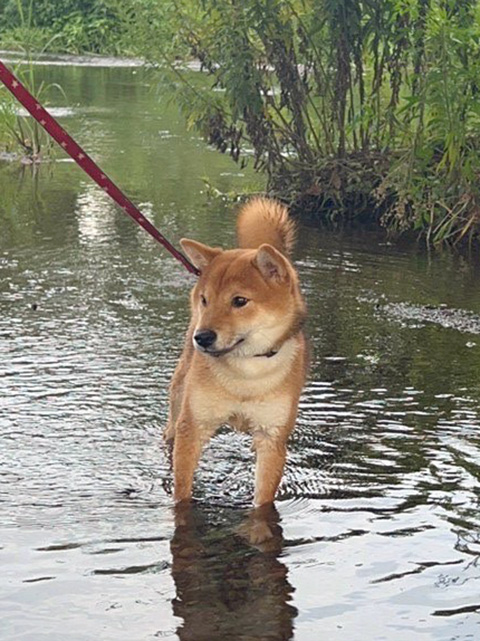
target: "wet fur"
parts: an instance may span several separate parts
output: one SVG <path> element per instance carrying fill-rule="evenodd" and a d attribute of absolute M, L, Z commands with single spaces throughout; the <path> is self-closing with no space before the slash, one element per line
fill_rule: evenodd
<path fill-rule="evenodd" d="M 173 441 L 174 497 L 177 502 L 188 500 L 191 496 L 194 472 L 204 446 L 222 424 L 228 423 L 236 429 L 251 433 L 256 454 L 255 489 L 254 504 L 258 506 L 273 502 L 282 475 L 285 461 L 287 440 L 295 425 L 299 397 L 304 383 L 307 364 L 306 340 L 301 329 L 306 312 L 295 269 L 287 257 L 294 242 L 295 229 L 285 207 L 276 201 L 256 197 L 239 211 L 237 222 L 238 249 L 223 250 L 186 239 L 182 240 L 182 247 L 201 273 L 191 295 L 191 319 L 184 348 L 171 383 L 169 420 L 164 435 L 166 440 Z M 194 335 L 201 330 L 214 330 L 217 337 L 211 353 L 202 352 L 194 340 Z M 250 302 L 240 309 L 232 306 L 233 297 L 246 297 Z"/>

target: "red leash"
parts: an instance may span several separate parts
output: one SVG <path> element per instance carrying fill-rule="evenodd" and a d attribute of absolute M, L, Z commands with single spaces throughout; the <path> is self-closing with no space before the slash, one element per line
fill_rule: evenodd
<path fill-rule="evenodd" d="M 193 274 L 198 275 L 199 271 L 186 257 L 171 244 L 124 194 L 115 184 L 98 166 L 92 159 L 74 140 L 33 96 L 18 79 L 0 60 L 0 80 L 6 87 L 31 115 L 64 150 L 123 210 L 164 247 Z"/>

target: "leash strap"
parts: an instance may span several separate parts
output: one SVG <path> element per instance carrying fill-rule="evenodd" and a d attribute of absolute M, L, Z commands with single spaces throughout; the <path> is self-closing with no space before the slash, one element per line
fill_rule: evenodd
<path fill-rule="evenodd" d="M 0 80 L 31 115 L 63 149 L 94 181 L 106 193 L 120 206 L 122 210 L 134 220 L 180 262 L 181 262 L 190 273 L 198 275 L 199 271 L 184 255 L 173 246 L 124 194 L 116 185 L 99 167 L 93 160 L 75 141 L 34 97 L 0 59 Z"/>

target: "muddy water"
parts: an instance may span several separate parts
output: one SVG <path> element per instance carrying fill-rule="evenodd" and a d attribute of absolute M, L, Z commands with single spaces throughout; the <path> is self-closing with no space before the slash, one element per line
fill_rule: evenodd
<path fill-rule="evenodd" d="M 252 457 L 249 438 L 222 431 L 205 453 L 195 484 L 196 505 L 188 514 L 173 513 L 170 466 L 160 438 L 166 412 L 166 387 L 181 346 L 192 278 L 123 215 L 69 162 L 61 160 L 36 171 L 12 165 L 0 167 L 0 638 L 4 641 L 106 641 L 172 639 L 200 641 L 246 640 L 350 641 L 463 640 L 480 638 L 480 416 L 480 276 L 476 260 L 444 255 L 430 257 L 414 249 L 398 249 L 370 236 L 340 237 L 303 227 L 295 256 L 309 304 L 313 362 L 276 510 L 264 516 L 274 536 L 268 545 L 252 546 L 246 540 L 252 491 Z M 176 109 L 162 105 L 149 77 L 136 67 L 108 68 L 83 65 L 38 65 L 37 78 L 62 84 L 69 102 L 53 93 L 51 105 L 60 111 L 63 123 L 173 240 L 185 235 L 228 246 L 234 237 L 230 209 L 219 201 L 209 201 L 202 178 L 229 192 L 252 182 L 252 175 L 205 147 L 195 134 L 185 131 Z"/>

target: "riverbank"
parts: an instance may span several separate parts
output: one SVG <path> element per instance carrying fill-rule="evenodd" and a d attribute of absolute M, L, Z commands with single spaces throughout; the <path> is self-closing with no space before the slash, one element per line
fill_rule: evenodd
<path fill-rule="evenodd" d="M 383 229 L 393 238 L 402 235 L 417 236 L 429 245 L 456 244 L 470 244 L 478 238 L 480 228 L 476 187 L 465 179 L 455 182 L 450 171 L 439 165 L 440 151 L 427 163 L 413 169 L 418 160 L 412 150 L 395 151 L 391 150 L 345 152 L 342 157 L 334 154 L 319 156 L 311 155 L 309 162 L 302 161 L 297 153 L 286 154 L 276 166 L 270 167 L 256 149 L 246 147 L 247 140 L 234 128 L 230 130 L 221 119 L 217 122 L 197 123 L 208 144 L 231 157 L 241 166 L 246 163 L 267 174 L 267 192 L 287 203 L 298 217 L 337 228 L 348 226 L 377 227 Z M 0 162 L 20 162 L 24 164 L 35 164 L 47 161 L 55 151 L 50 140 L 17 104 L 8 93 L 0 88 Z M 35 90 L 37 70 L 43 67 L 82 67 L 111 69 L 120 68 L 132 69 L 134 73 L 146 66 L 142 58 L 121 57 L 86 54 L 81 55 L 41 53 L 26 58 L 25 52 L 0 50 L 0 58 L 24 74 L 27 84 Z M 178 82 L 173 87 L 169 73 L 176 79 L 183 76 L 188 95 L 200 88 L 204 97 L 211 88 L 210 74 L 201 60 L 171 67 L 163 65 L 152 72 L 148 81 L 153 85 L 164 82 L 164 90 L 171 94 L 187 118 L 191 106 L 184 106 L 185 95 L 178 94 Z M 448 198 L 440 199 L 443 182 L 450 184 Z M 405 189 L 405 172 L 411 172 L 409 189 Z M 216 185 L 210 185 L 212 194 L 223 195 Z M 52 115 L 68 115 L 69 107 L 65 108 Z M 62 94 L 63 89 L 57 82 L 54 87 Z M 41 84 L 41 91 L 45 93 L 45 85 Z"/>

